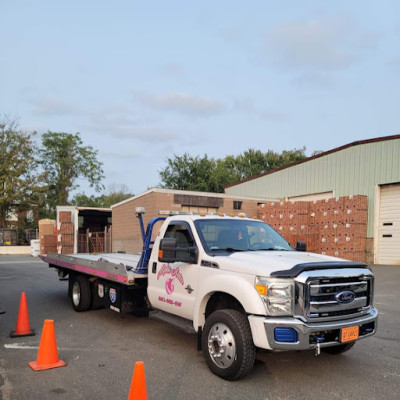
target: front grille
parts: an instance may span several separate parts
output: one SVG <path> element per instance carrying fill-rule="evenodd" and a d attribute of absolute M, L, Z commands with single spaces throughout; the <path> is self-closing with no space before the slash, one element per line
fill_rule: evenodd
<path fill-rule="evenodd" d="M 372 304 L 372 299 L 373 275 L 364 275 L 362 276 L 356 276 L 340 278 L 336 277 L 318 277 L 312 276 L 303 283 L 299 284 L 298 291 L 302 294 L 298 298 L 303 315 L 308 321 L 316 321 L 351 318 L 364 314 Z"/>

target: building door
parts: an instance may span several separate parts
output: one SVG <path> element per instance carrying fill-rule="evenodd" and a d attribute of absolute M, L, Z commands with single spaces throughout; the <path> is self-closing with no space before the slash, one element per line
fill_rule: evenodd
<path fill-rule="evenodd" d="M 376 263 L 383 264 L 400 265 L 400 184 L 393 184 L 380 187 L 379 218 L 378 234 L 377 243 L 377 252 Z"/>

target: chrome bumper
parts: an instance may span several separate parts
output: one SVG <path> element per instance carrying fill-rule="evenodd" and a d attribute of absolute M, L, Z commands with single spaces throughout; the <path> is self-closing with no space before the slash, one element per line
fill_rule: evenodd
<path fill-rule="evenodd" d="M 374 334 L 376 330 L 378 313 L 377 309 L 371 308 L 368 313 L 361 317 L 335 322 L 311 323 L 307 323 L 295 318 L 268 318 L 264 319 L 264 325 L 269 345 L 272 350 L 300 350 L 317 349 L 341 344 L 340 339 L 340 332 L 342 328 L 353 326 L 360 326 L 359 340 Z M 298 333 L 298 341 L 293 343 L 286 343 L 277 341 L 275 335 L 275 328 L 292 328 Z"/>

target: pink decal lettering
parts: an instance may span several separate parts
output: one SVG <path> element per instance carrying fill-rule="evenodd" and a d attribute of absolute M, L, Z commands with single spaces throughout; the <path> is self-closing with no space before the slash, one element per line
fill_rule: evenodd
<path fill-rule="evenodd" d="M 169 265 L 165 264 L 161 267 L 161 268 L 157 276 L 157 280 L 161 279 L 159 278 L 167 274 L 170 274 L 171 272 L 171 267 Z"/>
<path fill-rule="evenodd" d="M 163 264 L 160 270 L 157 275 L 157 280 L 158 280 L 166 275 L 170 275 L 170 277 L 166 279 L 165 285 L 166 293 L 170 296 L 174 291 L 175 290 L 173 282 L 176 278 L 179 283 L 180 283 L 182 287 L 184 284 L 184 280 L 182 275 L 180 272 L 179 268 L 174 269 L 172 268 L 167 264 Z"/>

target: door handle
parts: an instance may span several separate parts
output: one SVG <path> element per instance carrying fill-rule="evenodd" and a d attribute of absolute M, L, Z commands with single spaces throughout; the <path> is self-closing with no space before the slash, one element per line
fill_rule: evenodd
<path fill-rule="evenodd" d="M 152 273 L 156 273 L 157 267 L 157 262 L 153 262 L 152 267 Z"/>

